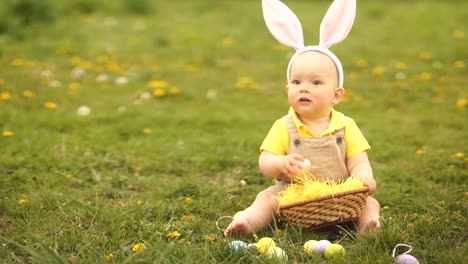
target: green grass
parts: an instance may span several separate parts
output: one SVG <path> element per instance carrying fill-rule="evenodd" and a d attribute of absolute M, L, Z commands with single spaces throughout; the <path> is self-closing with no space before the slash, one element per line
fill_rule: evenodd
<path fill-rule="evenodd" d="M 21 12 L 10 15 L 19 19 L 0 20 L 0 133 L 0 259 L 6 263 L 109 263 L 105 256 L 112 253 L 114 263 L 269 263 L 253 251 L 232 253 L 224 249 L 228 242 L 216 225 L 217 220 L 249 206 L 257 192 L 270 185 L 270 180 L 260 174 L 257 166 L 258 148 L 273 122 L 288 111 L 284 90 L 286 65 L 292 52 L 276 43 L 263 22 L 260 1 L 201 1 L 175 1 L 139 1 L 127 9 L 99 1 L 75 1 L 76 6 L 53 5 L 55 13 L 42 19 L 39 10 L 34 23 L 21 25 Z M 378 183 L 377 198 L 382 206 L 382 232 L 357 238 L 353 232 L 310 232 L 279 223 L 282 234 L 278 235 L 274 227 L 262 231 L 258 236 L 272 236 L 287 253 L 292 263 L 392 263 L 391 251 L 398 242 L 413 245 L 412 254 L 423 263 L 462 263 L 467 261 L 467 154 L 466 121 L 468 37 L 467 4 L 462 1 L 387 1 L 383 3 L 360 0 L 355 25 L 347 40 L 331 49 L 341 58 L 345 68 L 346 100 L 336 108 L 354 118 L 372 146 L 370 157 Z M 317 44 L 318 26 L 330 1 L 292 1 L 285 1 L 301 19 L 307 44 Z M 345 260 L 331 261 L 304 255 L 302 247 L 306 240 L 326 238 L 340 242 L 349 252 Z M 155 97 L 149 83 L 155 80 L 168 82 L 165 96 Z M 90 106 L 90 116 L 80 117 L 75 113 L 80 105 Z M 145 243 L 146 249 L 137 253 L 131 250 L 136 243 Z M 118 85 L 114 81 L 123 75 L 129 80 L 126 85 Z M 45 108 L 46 101 L 56 103 L 56 109 Z M 109 78 L 105 83 L 96 80 L 104 74 Z M 179 238 L 167 237 L 174 231 L 180 232 Z M 177 87 L 181 93 L 169 94 L 172 87 Z M 33 92 L 33 97 L 22 96 L 25 90 Z M 84 69 L 84 75 L 76 77 L 77 69 Z M 218 224 L 223 228 L 228 222 L 222 219 Z"/>

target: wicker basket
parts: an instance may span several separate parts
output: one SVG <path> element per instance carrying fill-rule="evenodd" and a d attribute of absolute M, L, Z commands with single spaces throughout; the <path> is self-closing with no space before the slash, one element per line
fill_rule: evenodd
<path fill-rule="evenodd" d="M 307 228 L 316 229 L 332 225 L 334 225 L 356 220 L 361 214 L 366 202 L 369 189 L 366 187 L 363 188 L 334 194 L 289 204 L 279 206 L 279 214 L 283 217 L 290 223 L 296 226 Z"/>

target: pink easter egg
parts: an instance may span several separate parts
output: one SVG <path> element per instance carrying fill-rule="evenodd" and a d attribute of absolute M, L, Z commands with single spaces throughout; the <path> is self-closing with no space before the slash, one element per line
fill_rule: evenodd
<path fill-rule="evenodd" d="M 414 256 L 407 254 L 402 254 L 396 257 L 395 258 L 395 264 L 420 264 L 420 263 Z"/>
<path fill-rule="evenodd" d="M 323 255 L 326 248 L 330 245 L 331 245 L 331 242 L 327 240 L 319 240 L 315 246 L 315 248 L 314 252 L 320 255 Z"/>

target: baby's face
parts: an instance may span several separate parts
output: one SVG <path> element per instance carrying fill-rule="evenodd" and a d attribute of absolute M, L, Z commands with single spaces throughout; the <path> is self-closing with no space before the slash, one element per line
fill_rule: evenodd
<path fill-rule="evenodd" d="M 329 115 L 332 107 L 337 103 L 336 91 L 338 88 L 338 75 L 336 67 L 333 61 L 325 54 L 315 51 L 308 51 L 297 56 L 293 62 L 291 69 L 291 77 L 286 89 L 288 93 L 288 99 L 289 103 L 298 114 L 312 117 L 325 116 Z"/>

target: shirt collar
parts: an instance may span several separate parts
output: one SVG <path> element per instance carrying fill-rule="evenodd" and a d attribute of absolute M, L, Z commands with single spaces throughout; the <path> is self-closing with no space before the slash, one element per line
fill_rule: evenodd
<path fill-rule="evenodd" d="M 334 133 L 334 132 L 343 128 L 347 125 L 347 120 L 344 114 L 341 113 L 333 109 L 332 108 L 331 116 L 331 120 L 328 128 L 323 132 L 321 136 L 322 136 Z M 307 126 L 305 126 L 299 118 L 298 118 L 296 113 L 292 107 L 291 106 L 288 112 L 292 117 L 296 126 L 298 129 L 301 136 L 314 136 Z"/>

